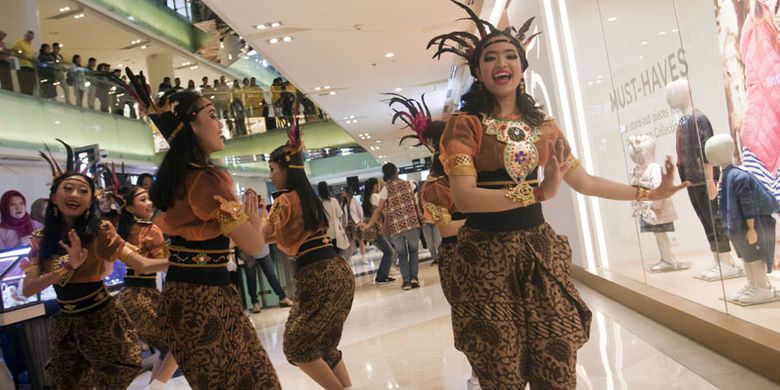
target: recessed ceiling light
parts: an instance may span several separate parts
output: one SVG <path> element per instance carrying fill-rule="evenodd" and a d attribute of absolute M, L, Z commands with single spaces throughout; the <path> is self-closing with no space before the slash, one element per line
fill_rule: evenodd
<path fill-rule="evenodd" d="M 198 65 L 194 65 L 189 68 L 191 70 L 193 70 L 198 69 Z"/>
<path fill-rule="evenodd" d="M 603 75 L 599 75 L 598 74 L 597 79 L 602 79 L 604 76 Z"/>
<path fill-rule="evenodd" d="M 617 17 L 611 17 L 606 20 L 609 22 L 613 22 L 617 20 Z"/>
<path fill-rule="evenodd" d="M 272 22 L 270 25 L 270 27 L 274 28 L 279 27 L 283 24 L 282 23 L 278 21 L 276 22 Z"/>
<path fill-rule="evenodd" d="M 394 90 L 394 92 L 401 92 L 403 89 L 399 87 L 396 87 Z"/>
<path fill-rule="evenodd" d="M 390 52 L 386 53 L 385 56 L 386 58 L 390 58 L 394 57 L 394 53 Z"/>
<path fill-rule="evenodd" d="M 329 85 L 327 85 L 322 88 L 326 90 L 327 90 L 331 88 L 331 86 Z"/>
<path fill-rule="evenodd" d="M 59 12 L 66 12 L 71 10 L 71 8 L 66 6 L 66 7 L 59 8 Z"/>
<path fill-rule="evenodd" d="M 679 29 L 676 28 L 671 31 L 675 33 L 679 32 Z"/>
<path fill-rule="evenodd" d="M 74 15 L 74 19 L 80 19 L 86 16 L 85 15 L 84 13 L 83 13 L 79 13 L 81 14 Z"/>
<path fill-rule="evenodd" d="M 356 117 L 354 115 L 350 115 L 349 117 L 350 119 L 354 119 Z"/>
<path fill-rule="evenodd" d="M 260 30 L 269 28 L 270 27 L 266 24 L 259 24 L 255 26 L 255 28 Z"/>
<path fill-rule="evenodd" d="M 147 45 L 143 45 L 139 48 L 143 49 L 147 49 L 149 47 Z"/>
<path fill-rule="evenodd" d="M 587 85 L 591 85 L 591 87 L 594 83 L 595 82 L 591 81 L 587 83 L 589 84 Z"/>
<path fill-rule="evenodd" d="M 279 39 L 277 38 L 272 38 L 267 41 L 271 44 L 275 44 L 279 43 Z"/>
<path fill-rule="evenodd" d="M 328 93 L 330 94 L 328 95 L 336 95 L 336 91 L 332 91 Z"/>
<path fill-rule="evenodd" d="M 315 87 L 314 90 L 317 91 L 321 91 L 322 88 L 320 87 Z"/>
<path fill-rule="evenodd" d="M 285 42 L 291 42 L 293 39 L 294 38 L 290 36 L 286 36 L 282 38 L 282 41 Z"/>
<path fill-rule="evenodd" d="M 116 66 L 119 68 L 123 67 L 123 63 L 122 65 L 121 63 Z"/>
<path fill-rule="evenodd" d="M 381 141 L 383 140 L 376 140 L 375 143 L 379 143 L 378 144 L 383 142 Z"/>
<path fill-rule="evenodd" d="M 648 43 L 648 41 L 643 41 L 642 40 L 641 45 L 647 45 Z"/>
<path fill-rule="evenodd" d="M 660 36 L 666 35 L 668 33 L 665 31 L 661 31 L 657 34 Z"/>

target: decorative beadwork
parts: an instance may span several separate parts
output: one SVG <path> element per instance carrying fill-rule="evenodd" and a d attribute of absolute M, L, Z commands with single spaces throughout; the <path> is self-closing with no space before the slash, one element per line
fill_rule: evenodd
<path fill-rule="evenodd" d="M 537 200 L 532 187 L 526 182 L 521 182 L 523 183 L 518 184 L 505 194 L 506 197 L 514 202 L 519 203 L 521 207 L 525 207 L 537 203 Z"/>
<path fill-rule="evenodd" d="M 423 207 L 428 211 L 432 219 L 435 224 L 439 224 L 446 225 L 452 221 L 450 213 L 444 208 L 439 206 L 432 203 L 425 203 Z"/>
<path fill-rule="evenodd" d="M 531 126 L 522 121 L 499 119 L 487 117 L 482 120 L 486 135 L 494 135 L 498 141 L 506 144 L 503 157 L 505 169 L 512 179 L 517 183 L 522 183 L 528 175 L 538 166 L 539 160 L 539 154 L 535 144 L 541 138 L 541 133 L 539 129 Z"/>
<path fill-rule="evenodd" d="M 227 235 L 233 232 L 242 224 L 248 220 L 248 216 L 244 213 L 242 205 L 236 201 L 229 201 L 219 195 L 214 195 L 214 199 L 220 203 L 219 211 L 217 214 L 216 219 L 220 226 L 220 230 L 223 235 Z"/>

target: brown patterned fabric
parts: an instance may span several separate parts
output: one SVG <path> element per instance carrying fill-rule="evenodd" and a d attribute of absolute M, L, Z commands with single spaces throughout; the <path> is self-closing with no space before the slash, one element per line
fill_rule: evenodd
<path fill-rule="evenodd" d="M 467 227 L 460 228 L 456 255 L 451 257 L 451 276 L 448 288 L 451 305 L 455 346 L 466 355 L 478 377 L 483 389 L 523 389 L 529 382 L 534 389 L 574 389 L 576 384 L 576 351 L 588 340 L 591 317 L 591 312 L 580 297 L 571 280 L 571 250 L 566 237 L 555 233 L 549 225 L 544 224 L 535 228 L 513 232 L 485 232 Z"/>
<path fill-rule="evenodd" d="M 125 390 L 141 371 L 141 353 L 140 342 L 125 310 L 112 299 L 106 306 L 83 315 L 69 315 L 61 313 L 54 316 L 51 338 L 52 359 L 47 366 L 47 373 L 59 389 L 87 389 L 91 388 Z"/>
<path fill-rule="evenodd" d="M 416 229 L 421 228 L 419 212 L 417 206 L 417 202 L 412 185 L 408 182 L 397 178 L 387 181 L 386 186 L 388 196 L 383 213 L 389 236 L 395 236 Z"/>
<path fill-rule="evenodd" d="M 457 243 L 455 242 L 441 242 L 437 250 L 439 255 L 438 264 L 438 271 L 439 273 L 441 286 L 446 299 L 451 303 L 451 293 L 453 273 L 452 268 L 454 261 L 452 258 L 455 254 Z"/>
<path fill-rule="evenodd" d="M 158 313 L 162 331 L 168 345 L 190 386 L 194 389 L 280 389 L 280 385 L 274 369 L 249 319 L 243 314 L 237 290 L 232 285 L 218 286 L 210 286 L 171 281 L 167 281 L 164 286 Z"/>
<path fill-rule="evenodd" d="M 140 339 L 151 346 L 163 351 L 167 351 L 167 344 L 160 330 L 160 323 L 157 315 L 160 299 L 160 293 L 156 288 L 142 287 L 126 287 L 117 295 L 116 299 L 129 315 L 129 317 Z"/>
<path fill-rule="evenodd" d="M 290 364 L 310 362 L 321 358 L 333 369 L 341 360 L 341 352 L 338 348 L 344 324 L 352 306 L 355 286 L 355 278 L 349 265 L 340 256 L 316 262 L 296 271 L 295 275 L 296 289 L 296 296 L 285 327 L 283 346 L 284 353 Z"/>

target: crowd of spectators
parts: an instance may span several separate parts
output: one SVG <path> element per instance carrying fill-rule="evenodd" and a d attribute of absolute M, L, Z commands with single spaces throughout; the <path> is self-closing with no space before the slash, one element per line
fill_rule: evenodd
<path fill-rule="evenodd" d="M 129 117 L 136 117 L 137 112 L 135 103 L 130 95 L 121 90 L 108 74 L 127 82 L 121 69 L 113 68 L 109 63 L 99 63 L 95 57 L 89 57 L 85 65 L 80 54 L 73 55 L 68 63 L 63 56 L 60 43 L 42 43 L 36 52 L 33 45 L 35 36 L 33 31 L 29 31 L 9 48 L 5 43 L 6 33 L 0 30 L 0 88 L 46 99 L 56 99 L 72 105 Z M 185 86 L 179 77 L 166 77 L 153 92 L 160 95 L 171 89 L 195 91 L 212 101 L 221 119 L 224 119 L 232 136 L 248 135 L 249 118 L 264 120 L 265 129 L 283 128 L 288 126 L 296 112 L 308 121 L 324 119 L 324 115 L 314 103 L 287 81 L 280 78 L 275 79 L 267 91 L 262 88 L 255 77 L 230 82 L 223 76 L 211 81 L 204 75 L 199 86 L 190 78 Z M 14 86 L 13 74 L 16 69 L 17 86 Z"/>

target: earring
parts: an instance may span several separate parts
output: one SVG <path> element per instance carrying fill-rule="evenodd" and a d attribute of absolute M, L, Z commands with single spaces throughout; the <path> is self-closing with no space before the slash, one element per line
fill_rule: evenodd
<path fill-rule="evenodd" d="M 89 218 L 91 213 L 91 210 L 89 209 L 87 209 L 85 213 L 85 218 Z"/>
<path fill-rule="evenodd" d="M 526 93 L 526 88 L 525 81 L 523 80 L 521 80 L 519 87 L 521 95 L 525 95 Z"/>
<path fill-rule="evenodd" d="M 56 219 L 57 218 L 59 217 L 59 213 L 58 208 L 59 207 L 55 206 L 53 208 L 53 215 Z"/>

